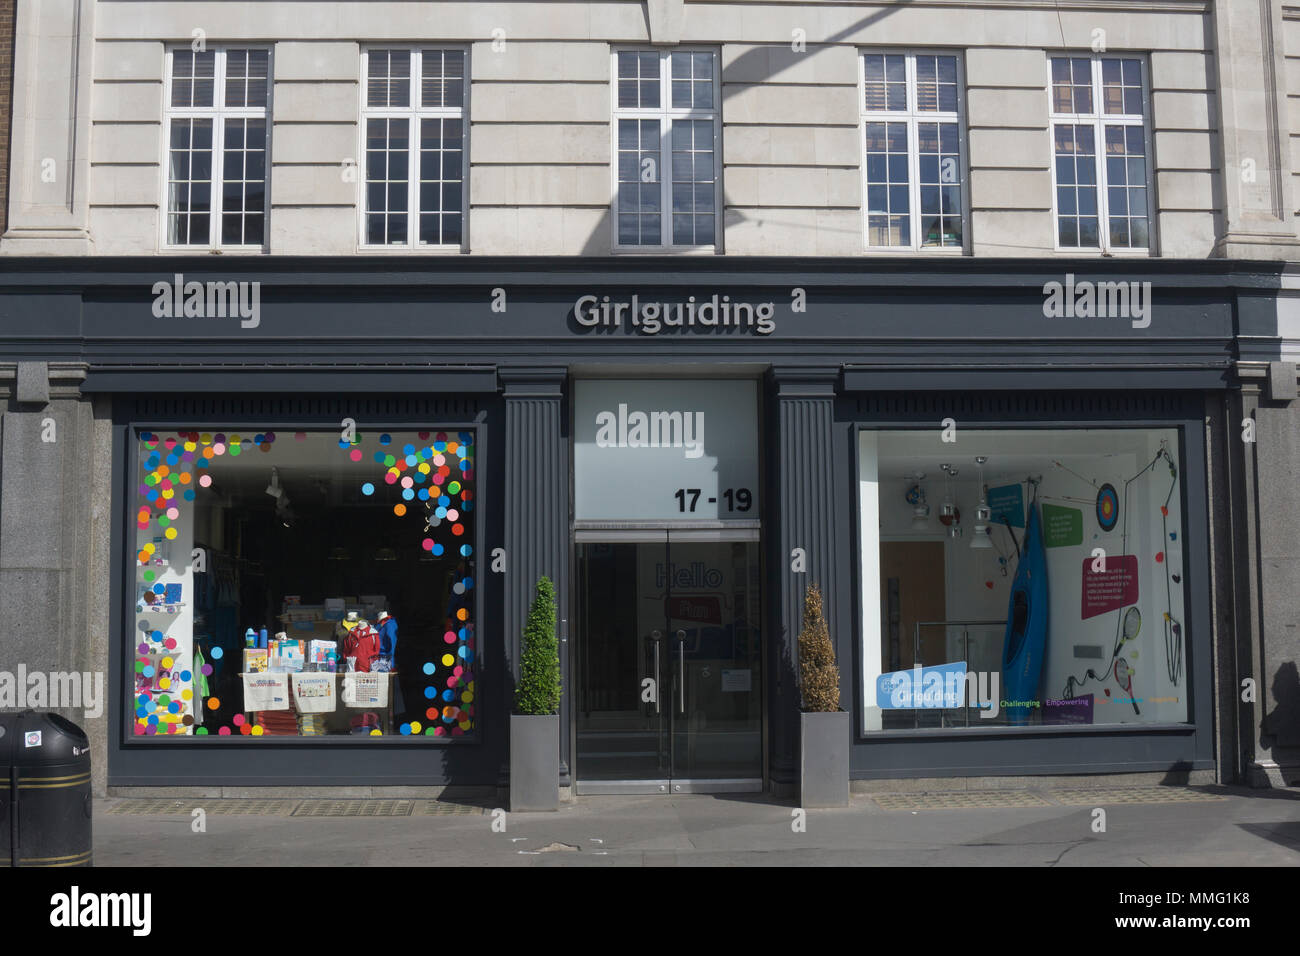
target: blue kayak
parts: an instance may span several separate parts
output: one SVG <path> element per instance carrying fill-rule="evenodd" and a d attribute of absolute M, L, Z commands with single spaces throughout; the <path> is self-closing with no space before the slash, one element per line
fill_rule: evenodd
<path fill-rule="evenodd" d="M 1048 625 L 1049 596 L 1045 549 L 1037 503 L 1033 500 L 1029 507 L 1029 514 L 1022 551 L 1010 596 L 1002 663 L 1003 699 L 1007 701 L 1041 703 L 1039 692 Z M 1037 708 L 1023 704 L 1005 707 L 1008 723 L 1015 725 L 1026 724 Z"/>

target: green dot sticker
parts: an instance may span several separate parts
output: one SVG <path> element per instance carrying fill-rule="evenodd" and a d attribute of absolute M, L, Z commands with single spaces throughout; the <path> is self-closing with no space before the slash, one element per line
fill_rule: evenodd
<path fill-rule="evenodd" d="M 145 581 L 150 582 L 154 581 L 155 577 L 155 572 L 152 570 L 146 570 L 143 575 Z"/>

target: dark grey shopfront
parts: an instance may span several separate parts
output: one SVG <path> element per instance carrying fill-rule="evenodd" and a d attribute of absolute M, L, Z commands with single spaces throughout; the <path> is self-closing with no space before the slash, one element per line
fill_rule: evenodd
<path fill-rule="evenodd" d="M 788 789 L 796 782 L 799 702 L 796 647 L 806 584 L 820 585 L 841 668 L 843 707 L 853 713 L 853 778 L 1214 770 L 1231 777 L 1232 696 L 1217 678 L 1232 657 L 1227 549 L 1232 501 L 1225 493 L 1235 361 L 1276 359 L 1275 276 L 1240 263 L 917 261 L 602 259 L 458 260 L 453 268 L 431 268 L 428 261 L 361 258 L 213 262 L 202 259 L 9 263 L 0 339 L 13 360 L 84 365 L 83 396 L 112 410 L 113 448 L 109 785 L 496 785 L 504 780 L 513 669 L 534 582 L 544 573 L 557 583 L 563 675 L 561 782 L 583 789 Z M 477 629 L 475 715 L 462 735 L 307 738 L 136 734 L 131 695 L 135 444 L 140 434 L 171 429 L 324 432 L 349 419 L 369 433 L 431 429 L 472 436 L 477 451 L 470 614 Z M 882 728 L 865 715 L 880 662 L 864 661 L 861 436 L 937 431 L 947 418 L 977 434 L 1145 428 L 1176 436 L 1185 665 L 1186 719 L 1125 724 Z M 685 509 L 692 485 L 656 487 L 678 515 L 583 518 L 575 498 L 575 391 L 583 382 L 749 382 L 753 390 L 754 480 L 721 484 L 716 496 L 735 508 L 743 485 L 753 509 L 742 515 L 694 519 Z M 1043 286 L 1065 276 L 1151 283 L 1152 323 L 1141 329 L 1125 318 L 1046 318 Z M 236 316 L 158 318 L 151 309 L 156 281 L 260 283 L 260 316 L 250 328 Z M 659 565 L 662 627 L 626 618 L 628 595 Z M 711 322 L 664 324 L 676 306 L 715 304 Z M 699 582 L 715 564 L 736 570 L 711 591 Z M 657 328 L 630 324 L 653 301 Z"/>

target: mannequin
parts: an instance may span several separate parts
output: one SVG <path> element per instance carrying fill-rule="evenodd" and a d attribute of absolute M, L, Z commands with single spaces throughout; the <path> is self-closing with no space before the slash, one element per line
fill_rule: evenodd
<path fill-rule="evenodd" d="M 387 657 L 395 669 L 396 665 L 395 656 L 397 640 L 397 621 L 391 617 L 388 611 L 384 610 L 379 613 L 376 625 L 380 640 L 380 654 Z"/>
<path fill-rule="evenodd" d="M 397 666 L 395 657 L 397 641 L 397 622 L 386 609 L 378 613 L 376 626 L 379 637 L 380 655 L 387 659 L 392 670 L 397 671 Z M 391 684 L 393 695 L 393 713 L 400 717 L 405 711 L 404 697 L 399 679 L 394 679 Z"/>

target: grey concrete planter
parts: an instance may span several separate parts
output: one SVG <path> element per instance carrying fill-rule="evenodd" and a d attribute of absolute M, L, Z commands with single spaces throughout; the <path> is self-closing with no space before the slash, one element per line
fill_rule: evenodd
<path fill-rule="evenodd" d="M 510 810 L 515 811 L 537 811 L 558 810 L 559 804 L 558 774 L 559 770 L 559 715 L 529 716 L 511 715 L 510 720 Z"/>
<path fill-rule="evenodd" d="M 803 809 L 848 806 L 849 795 L 850 714 L 844 711 L 830 712 L 801 712 L 800 781 L 800 805 Z"/>

